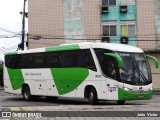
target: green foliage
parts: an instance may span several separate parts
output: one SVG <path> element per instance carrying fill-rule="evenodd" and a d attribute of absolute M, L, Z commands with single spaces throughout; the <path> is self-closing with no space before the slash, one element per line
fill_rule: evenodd
<path fill-rule="evenodd" d="M 0 65 L 0 86 L 3 86 L 3 65 Z"/>

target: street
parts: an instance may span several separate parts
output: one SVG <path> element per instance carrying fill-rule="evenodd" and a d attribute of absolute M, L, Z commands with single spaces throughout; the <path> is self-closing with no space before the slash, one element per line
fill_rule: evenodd
<path fill-rule="evenodd" d="M 55 101 L 49 101 L 44 97 L 39 98 L 35 100 L 28 101 L 24 101 L 22 97 L 23 96 L 17 96 L 13 95 L 15 96 L 0 96 L 0 104 L 1 110 L 7 110 L 11 109 L 12 111 L 16 110 L 20 111 L 21 110 L 28 111 L 32 110 L 30 111 L 57 111 L 61 110 L 68 111 L 72 110 L 73 111 L 79 111 L 83 110 L 92 111 L 92 110 L 101 111 L 107 110 L 108 111 L 160 111 L 160 96 L 155 94 L 151 100 L 129 101 L 128 101 L 124 104 L 126 105 L 117 105 L 117 103 L 113 101 L 98 101 L 100 102 L 96 105 L 95 106 L 89 105 L 88 101 L 83 99 L 73 98 L 62 98 L 62 97 Z"/>
<path fill-rule="evenodd" d="M 134 111 L 160 111 L 160 95 L 158 94 L 154 95 L 152 99 L 150 100 L 131 101 L 127 101 L 125 105 L 116 105 L 118 104 L 114 101 L 99 101 L 98 105 L 91 106 L 93 105 L 89 105 L 88 100 L 75 98 L 67 98 L 61 97 L 59 98 L 55 101 L 48 101 L 45 97 L 41 97 L 37 99 L 29 101 L 24 101 L 22 95 L 14 95 L 6 93 L 5 93 L 2 88 L 0 91 L 0 108 L 2 112 L 5 111 L 19 112 L 22 111 L 35 111 L 39 112 L 46 111 L 70 111 L 90 111 L 94 112 L 97 111 L 102 111 L 106 112 L 107 111 L 111 112 L 115 111 L 119 111 L 121 115 L 119 116 L 126 116 L 127 113 L 125 112 L 129 111 L 133 112 Z M 63 114 L 62 117 L 66 117 L 69 113 L 65 113 L 67 114 Z M 78 117 L 80 117 L 81 116 L 79 112 Z M 157 119 L 157 117 L 156 117 L 152 120 Z M 87 112 L 88 116 L 90 116 L 89 112 L 88 114 Z M 103 115 L 101 112 L 102 116 L 106 113 L 103 113 Z M 91 116 L 93 116 L 95 117 L 92 113 Z M 113 120 L 115 118 L 117 117 L 113 117 Z M 61 117 L 61 113 L 59 113 L 60 115 Z M 73 118 L 71 117 L 72 118 L 67 118 L 69 119 Z M 84 113 L 82 114 L 81 112 L 82 116 Z M 131 114 L 130 112 L 131 116 L 133 113 Z M 113 115 L 116 116 L 116 115 L 117 114 Z M 112 120 L 112 118 L 110 118 L 111 120 Z"/>

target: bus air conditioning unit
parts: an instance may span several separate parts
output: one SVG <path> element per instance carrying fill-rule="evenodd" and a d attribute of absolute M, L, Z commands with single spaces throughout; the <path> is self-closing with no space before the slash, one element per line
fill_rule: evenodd
<path fill-rule="evenodd" d="M 122 36 L 121 39 L 121 43 L 124 44 L 128 44 L 128 37 Z"/>
<path fill-rule="evenodd" d="M 110 41 L 110 37 L 107 37 L 103 36 L 102 38 L 102 42 L 104 42 L 109 43 Z"/>

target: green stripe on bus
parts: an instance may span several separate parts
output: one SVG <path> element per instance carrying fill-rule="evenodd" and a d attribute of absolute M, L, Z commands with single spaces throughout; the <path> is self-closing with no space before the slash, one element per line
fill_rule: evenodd
<path fill-rule="evenodd" d="M 79 45 L 75 44 L 73 45 L 66 45 L 58 46 L 48 47 L 46 48 L 46 52 L 59 51 L 72 50 L 79 50 L 80 49 Z"/>
<path fill-rule="evenodd" d="M 148 100 L 152 98 L 153 92 L 153 91 L 149 90 L 151 91 L 139 93 L 137 92 L 127 91 L 123 89 L 119 88 L 118 89 L 118 99 L 119 101 L 130 100 Z"/>
<path fill-rule="evenodd" d="M 88 69 L 82 68 L 55 68 L 51 69 L 51 72 L 58 91 L 59 95 L 62 95 L 68 93 L 72 91 L 76 88 L 86 79 L 89 74 L 89 73 Z"/>
<path fill-rule="evenodd" d="M 8 72 L 10 80 L 13 90 L 16 90 L 22 87 L 22 85 L 24 82 L 24 80 L 21 69 L 9 69 L 8 67 L 7 71 L 8 69 Z"/>
<path fill-rule="evenodd" d="M 6 55 L 13 55 L 17 54 L 17 51 L 11 51 L 13 52 L 8 52 L 4 54 Z"/>

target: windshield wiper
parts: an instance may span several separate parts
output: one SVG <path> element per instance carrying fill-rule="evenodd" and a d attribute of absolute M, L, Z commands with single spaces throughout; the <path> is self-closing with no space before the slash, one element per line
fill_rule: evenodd
<path fill-rule="evenodd" d="M 145 82 L 149 82 L 148 81 L 146 77 L 140 69 L 139 70 L 139 71 L 141 75 Z"/>

